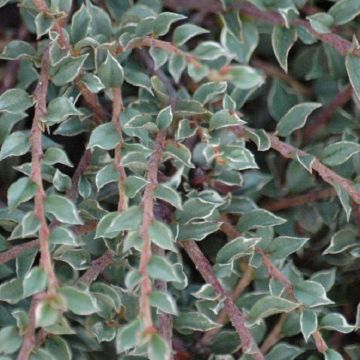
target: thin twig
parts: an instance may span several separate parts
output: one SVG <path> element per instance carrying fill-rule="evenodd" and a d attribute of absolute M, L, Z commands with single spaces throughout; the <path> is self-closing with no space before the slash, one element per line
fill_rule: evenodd
<path fill-rule="evenodd" d="M 258 347 L 249 329 L 247 328 L 245 316 L 241 312 L 234 302 L 230 295 L 225 291 L 214 273 L 211 265 L 200 249 L 196 242 L 192 240 L 188 240 L 184 241 L 181 241 L 181 244 L 206 282 L 212 286 L 215 292 L 223 298 L 224 298 L 224 307 L 229 317 L 241 340 L 243 352 L 250 352 L 254 359 L 259 360 L 265 360 L 264 356 Z"/>
<path fill-rule="evenodd" d="M 319 200 L 326 199 L 330 197 L 336 197 L 336 192 L 334 188 L 328 188 L 323 190 L 310 192 L 306 194 L 301 195 L 282 198 L 272 201 L 267 202 L 261 205 L 263 209 L 264 208 L 270 211 L 274 212 L 294 207 L 299 206 L 313 202 Z"/>
<path fill-rule="evenodd" d="M 232 291 L 231 295 L 232 300 L 236 301 L 246 288 L 252 283 L 253 277 L 254 269 L 248 265 L 243 275 L 233 291 Z M 208 346 L 212 341 L 215 336 L 222 328 L 214 328 L 214 329 L 207 331 L 202 337 L 199 343 L 198 347 L 201 348 L 204 346 Z M 219 324 L 224 325 L 228 322 L 228 317 L 226 309 L 222 309 L 219 315 L 217 316 L 216 321 Z"/>
<path fill-rule="evenodd" d="M 46 103 L 47 99 L 47 94 L 49 79 L 49 51 L 47 47 L 44 53 L 41 72 L 38 85 L 35 91 L 35 97 L 37 102 L 35 108 L 35 114 L 33 120 L 31 132 L 31 136 L 32 152 L 31 150 L 32 162 L 31 179 L 36 184 L 37 188 L 34 201 L 34 208 L 35 216 L 40 224 L 39 233 L 40 255 L 41 253 L 40 261 L 41 265 L 47 276 L 48 284 L 48 292 L 55 295 L 58 284 L 51 259 L 48 240 L 50 231 L 47 222 L 45 214 L 45 208 L 44 204 L 46 197 L 45 191 L 43 185 L 41 170 L 41 159 L 43 154 L 42 145 L 42 132 L 41 128 L 42 124 L 42 119 L 47 113 L 47 107 Z"/>
<path fill-rule="evenodd" d="M 126 177 L 127 177 L 124 166 L 122 165 L 121 160 L 122 154 L 121 156 L 123 145 L 124 147 L 120 118 L 123 104 L 122 103 L 122 99 L 121 88 L 113 88 L 113 108 L 112 121 L 117 132 L 119 134 L 120 140 L 115 149 L 115 166 L 119 174 L 118 189 L 119 192 L 118 209 L 119 212 L 126 210 L 128 206 L 128 200 L 126 195 L 125 186 Z"/>
<path fill-rule="evenodd" d="M 143 204 L 143 220 L 140 229 L 140 235 L 143 241 L 143 245 L 141 253 L 139 269 L 141 276 L 140 298 L 139 302 L 140 308 L 140 315 L 144 322 L 145 330 L 146 333 L 152 333 L 154 330 L 151 313 L 151 309 L 148 298 L 152 290 L 152 283 L 147 271 L 147 267 L 152 256 L 151 243 L 151 239 L 149 233 L 149 228 L 154 219 L 154 191 L 158 183 L 157 176 L 162 157 L 163 150 L 166 134 L 162 129 L 158 134 L 155 141 L 153 154 L 152 154 L 148 163 L 148 173 L 147 177 L 148 183 L 145 188 L 142 202 Z"/>
<path fill-rule="evenodd" d="M 276 344 L 282 337 L 282 328 L 285 321 L 288 315 L 287 313 L 284 313 L 280 315 L 279 319 L 275 325 L 272 330 L 264 340 L 261 346 L 261 348 L 262 352 L 266 354 L 274 344 Z"/>

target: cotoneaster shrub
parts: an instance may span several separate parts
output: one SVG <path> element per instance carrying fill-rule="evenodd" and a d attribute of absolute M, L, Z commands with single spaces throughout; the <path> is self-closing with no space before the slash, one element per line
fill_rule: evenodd
<path fill-rule="evenodd" d="M 0 107 L 0 169 L 1 197 L 0 220 L 0 360 L 130 359 L 219 359 L 316 360 L 360 359 L 359 327 L 360 187 L 360 49 L 358 45 L 360 0 L 319 1 L 293 0 L 162 0 L 86 0 L 1 0 L 0 5 L 2 59 Z"/>

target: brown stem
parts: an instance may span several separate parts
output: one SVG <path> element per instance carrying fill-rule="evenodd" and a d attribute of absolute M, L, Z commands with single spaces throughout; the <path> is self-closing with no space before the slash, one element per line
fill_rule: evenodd
<path fill-rule="evenodd" d="M 349 101 L 351 100 L 353 92 L 352 87 L 348 84 L 343 90 L 338 93 L 335 97 L 313 121 L 313 122 L 306 126 L 303 131 L 302 135 L 303 143 L 308 143 L 310 139 L 314 137 L 318 131 L 318 130 L 322 128 L 329 123 L 333 114 L 335 110 L 345 105 Z"/>
<path fill-rule="evenodd" d="M 43 57 L 42 68 L 38 84 L 35 93 L 36 103 L 31 132 L 31 138 L 32 150 L 31 154 L 32 158 L 31 180 L 36 184 L 37 188 L 34 201 L 34 208 L 35 216 L 38 220 L 40 224 L 39 233 L 40 255 L 40 263 L 47 276 L 48 284 L 48 292 L 54 294 L 58 285 L 58 282 L 52 264 L 48 240 L 50 231 L 46 220 L 44 203 L 46 198 L 46 194 L 43 186 L 41 170 L 41 159 L 43 154 L 42 145 L 42 118 L 46 115 L 47 111 L 46 103 L 49 78 L 49 50 L 46 49 Z"/>
<path fill-rule="evenodd" d="M 151 239 L 149 235 L 149 228 L 154 219 L 154 191 L 158 182 L 157 177 L 158 171 L 161 161 L 165 139 L 166 135 L 164 131 L 160 131 L 157 136 L 155 142 L 154 151 L 148 163 L 148 173 L 147 177 L 148 183 L 145 188 L 143 198 L 143 220 L 140 229 L 140 235 L 143 241 L 143 245 L 141 253 L 139 269 L 141 276 L 141 284 L 139 306 L 140 304 L 140 315 L 144 322 L 145 328 L 145 332 L 153 332 L 153 323 L 151 313 L 151 309 L 148 298 L 152 290 L 152 283 L 147 271 L 147 267 L 152 255 L 151 244 Z"/>
<path fill-rule="evenodd" d="M 118 189 L 119 192 L 118 209 L 119 212 L 126 210 L 128 206 L 128 200 L 126 195 L 125 186 L 126 177 L 127 177 L 124 166 L 121 163 L 121 157 L 122 149 L 124 145 L 122 138 L 122 134 L 121 123 L 120 119 L 122 108 L 122 96 L 120 88 L 113 88 L 113 108 L 112 121 L 120 137 L 120 141 L 117 145 L 115 149 L 115 166 L 119 174 Z"/>
<path fill-rule="evenodd" d="M 270 211 L 274 212 L 310 203 L 318 200 L 325 199 L 331 197 L 336 197 L 336 190 L 332 188 L 328 188 L 321 191 L 315 191 L 302 195 L 288 197 L 282 198 L 278 200 L 273 201 L 262 204 L 262 207 Z"/>
<path fill-rule="evenodd" d="M 264 356 L 259 349 L 250 331 L 246 326 L 246 319 L 234 302 L 230 295 L 225 291 L 214 273 L 211 265 L 200 249 L 197 243 L 192 240 L 187 240 L 185 241 L 181 241 L 181 244 L 206 282 L 211 285 L 217 294 L 224 298 L 224 307 L 229 317 L 241 340 L 243 352 L 252 351 L 251 353 L 254 359 L 259 360 L 265 360 Z"/>
<path fill-rule="evenodd" d="M 230 296 L 234 302 L 252 282 L 254 270 L 251 266 L 247 266 L 245 271 L 242 277 L 232 292 Z M 199 343 L 199 347 L 201 347 L 209 345 L 215 336 L 220 330 L 222 328 L 217 328 L 210 330 L 204 334 Z M 216 320 L 218 324 L 224 325 L 228 322 L 228 317 L 226 309 L 222 309 Z"/>
<path fill-rule="evenodd" d="M 351 181 L 339 175 L 320 162 L 316 157 L 312 165 L 312 168 L 323 180 L 331 185 L 337 184 L 345 190 L 355 203 L 360 204 L 360 192 L 356 189 Z M 270 140 L 271 144 L 271 148 L 275 150 L 283 156 L 284 158 L 291 159 L 295 158 L 296 154 L 303 156 L 308 156 L 309 154 L 304 151 L 284 142 L 280 141 L 278 137 L 273 134 L 268 133 Z M 240 126 L 232 129 L 238 136 L 243 137 L 245 136 L 245 127 Z"/>
<path fill-rule="evenodd" d="M 281 314 L 278 321 L 275 325 L 272 330 L 264 340 L 261 346 L 261 348 L 262 352 L 266 354 L 270 349 L 270 348 L 278 342 L 282 337 L 282 328 L 285 321 L 288 315 L 288 314 L 284 313 L 282 314 Z"/>
<path fill-rule="evenodd" d="M 77 282 L 81 282 L 89 285 L 90 284 L 94 281 L 95 281 L 98 276 L 111 264 L 113 260 L 113 256 L 112 251 L 108 250 L 100 257 L 92 261 L 91 266 L 77 281 Z"/>
<path fill-rule="evenodd" d="M 278 67 L 272 64 L 259 59 L 252 59 L 252 64 L 258 68 L 262 69 L 266 75 L 273 77 L 278 78 L 286 82 L 301 94 L 307 97 L 312 96 L 312 90 L 308 87 L 305 86 L 298 81 L 290 75 Z"/>

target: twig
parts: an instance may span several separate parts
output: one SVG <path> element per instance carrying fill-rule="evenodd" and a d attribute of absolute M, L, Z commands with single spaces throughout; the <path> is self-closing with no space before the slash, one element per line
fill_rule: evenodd
<path fill-rule="evenodd" d="M 40 251 L 41 255 L 40 260 L 41 265 L 47 276 L 48 284 L 48 292 L 55 295 L 58 282 L 52 264 L 48 240 L 50 231 L 46 220 L 44 204 L 46 196 L 42 181 L 41 166 L 41 159 L 43 154 L 42 147 L 42 139 L 41 120 L 46 115 L 47 111 L 46 103 L 49 78 L 49 49 L 47 48 L 44 53 L 41 72 L 38 85 L 35 91 L 35 97 L 37 102 L 35 108 L 35 114 L 33 120 L 31 132 L 31 136 L 32 152 L 31 150 L 32 162 L 31 179 L 36 184 L 37 188 L 34 201 L 34 208 L 35 216 L 38 220 L 40 224 L 39 233 L 39 237 Z"/>
<path fill-rule="evenodd" d="M 336 190 L 332 188 L 328 188 L 321 191 L 315 191 L 302 195 L 281 198 L 275 201 L 267 202 L 261 205 L 264 208 L 270 211 L 274 212 L 310 203 L 318 200 L 325 199 L 331 197 L 336 197 Z"/>
<path fill-rule="evenodd" d="M 312 165 L 312 168 L 323 180 L 331 185 L 337 184 L 345 190 L 349 195 L 355 203 L 360 204 L 360 192 L 356 189 L 351 181 L 339 175 L 320 162 L 316 157 Z M 304 151 L 284 142 L 280 141 L 278 137 L 273 134 L 268 133 L 269 138 L 271 143 L 271 148 L 275 150 L 283 156 L 284 158 L 291 159 L 295 158 L 296 154 L 303 156 L 308 156 L 309 154 Z M 237 127 L 233 127 L 233 131 L 240 137 L 245 137 L 245 131 L 246 127 L 239 126 Z"/>
<path fill-rule="evenodd" d="M 166 135 L 162 129 L 158 134 L 155 141 L 153 154 L 152 154 L 148 163 L 148 173 L 147 177 L 148 183 L 145 188 L 142 202 L 143 204 L 143 220 L 140 229 L 140 235 L 143 241 L 143 245 L 141 253 L 139 269 L 141 276 L 141 283 L 139 306 L 140 304 L 140 315 L 144 322 L 145 330 L 146 333 L 152 333 L 154 330 L 151 313 L 151 309 L 148 298 L 152 290 L 152 285 L 151 280 L 147 271 L 147 267 L 152 255 L 151 244 L 151 239 L 149 235 L 149 228 L 154 219 L 154 191 L 158 183 L 157 176 L 162 156 L 164 143 Z"/>
<path fill-rule="evenodd" d="M 291 300 L 297 302 L 294 292 L 294 287 L 290 280 L 288 279 L 286 275 L 281 272 L 272 262 L 269 256 L 265 252 L 264 250 L 258 247 L 255 247 L 255 251 L 262 256 L 262 260 L 265 267 L 270 277 L 280 282 L 284 287 L 290 299 Z M 222 219 L 223 223 L 221 229 L 227 236 L 231 238 L 241 236 L 240 232 L 235 229 L 229 220 L 226 215 L 222 215 Z M 315 341 L 316 346 L 318 351 L 323 353 L 327 350 L 327 346 L 319 330 L 316 330 L 313 336 Z"/>
<path fill-rule="evenodd" d="M 87 284 L 90 284 L 111 264 L 113 260 L 113 256 L 112 251 L 108 250 L 100 257 L 92 261 L 91 267 L 77 280 L 78 284 L 80 282 Z"/>
<path fill-rule="evenodd" d="M 254 66 L 263 70 L 266 75 L 278 78 L 290 84 L 293 88 L 306 97 L 312 96 L 312 90 L 308 87 L 305 86 L 297 80 L 287 73 L 278 67 L 270 63 L 264 61 L 257 58 L 251 61 Z"/>
<path fill-rule="evenodd" d="M 272 330 L 264 340 L 261 346 L 261 348 L 262 352 L 266 354 L 272 346 L 278 342 L 281 338 L 282 334 L 281 335 L 283 325 L 288 315 L 287 313 L 282 313 L 284 314 L 281 314 L 278 321 L 275 325 Z"/>
<path fill-rule="evenodd" d="M 119 134 L 120 140 L 115 149 L 115 166 L 119 174 L 118 189 L 119 192 L 118 209 L 119 212 L 126 210 L 128 205 L 128 200 L 126 194 L 125 188 L 126 174 L 125 169 L 121 162 L 122 153 L 122 149 L 124 145 L 123 141 L 120 117 L 122 109 L 122 96 L 120 88 L 113 88 L 113 108 L 112 121 L 117 132 Z"/>
<path fill-rule="evenodd" d="M 245 271 L 243 275 L 233 291 L 230 296 L 233 301 L 236 301 L 246 288 L 249 286 L 253 279 L 254 270 L 251 266 L 247 266 Z M 222 328 L 216 328 L 211 330 L 210 330 L 204 334 L 200 341 L 198 346 L 199 348 L 205 346 L 209 345 L 215 336 L 220 330 Z M 222 309 L 216 320 L 218 324 L 224 325 L 228 322 L 228 317 L 226 309 Z"/>
<path fill-rule="evenodd" d="M 214 273 L 211 265 L 200 249 L 196 242 L 192 240 L 188 240 L 184 241 L 181 241 L 181 244 L 206 282 L 211 285 L 217 294 L 224 298 L 224 306 L 227 313 L 241 340 L 243 351 L 245 353 L 250 351 L 250 352 L 254 359 L 259 360 L 265 360 L 264 356 L 258 347 L 250 331 L 246 326 L 246 319 L 234 302 L 230 295 L 224 290 Z"/>
<path fill-rule="evenodd" d="M 306 126 L 303 131 L 302 134 L 303 143 L 308 143 L 309 139 L 313 138 L 317 131 L 329 123 L 333 114 L 335 110 L 345 105 L 349 101 L 351 100 L 353 91 L 351 85 L 347 85 L 343 90 L 338 93 L 335 97 L 313 121 L 313 122 Z"/>

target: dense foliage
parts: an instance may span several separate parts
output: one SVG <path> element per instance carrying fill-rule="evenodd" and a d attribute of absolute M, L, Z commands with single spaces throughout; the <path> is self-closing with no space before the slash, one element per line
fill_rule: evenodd
<path fill-rule="evenodd" d="M 318 360 L 360 359 L 359 259 L 360 255 L 360 48 L 358 43 L 360 0 L 319 1 L 315 0 L 0 0 L 1 89 L 0 94 L 0 359 L 38 360 L 99 359 L 217 359 Z"/>

